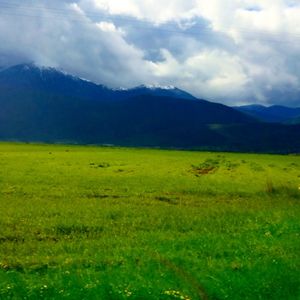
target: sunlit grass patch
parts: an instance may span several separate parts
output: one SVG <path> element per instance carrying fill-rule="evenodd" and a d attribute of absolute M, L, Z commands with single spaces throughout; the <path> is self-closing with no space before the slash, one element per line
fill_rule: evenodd
<path fill-rule="evenodd" d="M 299 282 L 300 182 L 300 156 L 287 156 L 131 149 L 54 145 L 0 144 L 0 195 L 0 299 L 204 299 L 296 299 L 300 297 Z"/>

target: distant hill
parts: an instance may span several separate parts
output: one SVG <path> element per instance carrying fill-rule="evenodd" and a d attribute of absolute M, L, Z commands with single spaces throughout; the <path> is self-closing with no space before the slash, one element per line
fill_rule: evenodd
<path fill-rule="evenodd" d="M 239 111 L 245 113 L 257 119 L 265 122 L 276 123 L 285 123 L 295 118 L 300 117 L 300 107 L 298 108 L 293 108 L 282 106 L 275 105 L 273 106 L 267 107 L 260 105 L 245 105 L 247 106 L 234 107 Z"/>
<path fill-rule="evenodd" d="M 142 86 L 127 90 L 114 90 L 70 75 L 52 68 L 41 68 L 34 65 L 19 65 L 0 71 L 0 140 L 7 140 L 100 144 L 109 144 L 133 146 L 142 146 L 193 149 L 204 149 L 238 151 L 287 152 L 300 152 L 300 125 L 280 125 L 264 124 L 245 114 L 227 106 L 198 99 L 187 93 L 174 87 L 152 87 Z"/>

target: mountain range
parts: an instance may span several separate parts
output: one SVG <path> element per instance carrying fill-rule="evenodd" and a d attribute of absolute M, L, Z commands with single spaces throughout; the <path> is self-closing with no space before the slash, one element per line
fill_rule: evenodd
<path fill-rule="evenodd" d="M 233 108 L 220 104 L 196 98 L 190 94 L 175 87 L 141 86 L 131 89 L 111 89 L 52 68 L 39 67 L 33 64 L 23 64 L 0 70 L 0 140 L 61 143 L 101 144 L 190 149 L 206 149 L 211 150 L 284 153 L 293 152 L 300 152 L 300 125 L 294 124 L 265 123 L 255 115 L 244 111 L 240 108 Z"/>
<path fill-rule="evenodd" d="M 300 121 L 300 107 L 296 108 L 292 108 L 283 106 L 275 105 L 268 107 L 260 105 L 246 105 L 244 106 L 234 107 L 234 108 L 251 116 L 265 122 L 276 123 L 299 123 Z"/>

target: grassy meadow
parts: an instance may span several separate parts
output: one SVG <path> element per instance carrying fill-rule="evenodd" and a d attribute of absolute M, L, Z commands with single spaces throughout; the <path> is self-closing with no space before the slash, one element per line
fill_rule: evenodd
<path fill-rule="evenodd" d="M 0 299 L 186 299 L 300 299 L 300 156 L 292 155 L 288 156 L 179 151 L 60 145 L 41 145 L 0 143 Z"/>

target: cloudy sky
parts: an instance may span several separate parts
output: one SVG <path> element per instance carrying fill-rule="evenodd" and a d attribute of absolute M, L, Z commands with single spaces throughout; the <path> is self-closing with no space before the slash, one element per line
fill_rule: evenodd
<path fill-rule="evenodd" d="M 251 103 L 269 104 L 280 104 L 300 107 L 300 0 L 111 0 L 4 0 L 0 0 L 0 67 L 27 62 L 59 68 L 75 75 L 112 87 L 131 87 L 142 84 L 173 85 L 188 91 L 198 97 L 231 105 Z"/>

